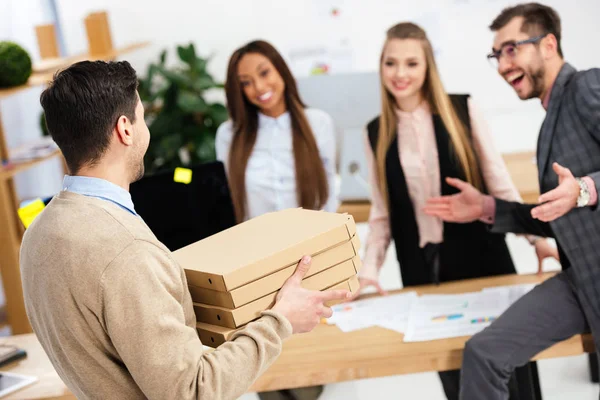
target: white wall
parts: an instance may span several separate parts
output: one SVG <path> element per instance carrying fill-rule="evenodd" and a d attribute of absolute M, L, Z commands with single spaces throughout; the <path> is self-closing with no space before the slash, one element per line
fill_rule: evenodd
<path fill-rule="evenodd" d="M 272 42 L 287 57 L 292 49 L 320 47 L 339 48 L 342 41 L 352 50 L 354 71 L 376 71 L 385 30 L 396 22 L 410 20 L 423 24 L 438 51 L 438 63 L 448 91 L 470 92 L 486 116 L 499 149 L 504 152 L 534 149 L 544 112 L 537 100 L 522 103 L 490 66 L 485 57 L 491 48 L 492 34 L 487 27 L 502 8 L 516 2 L 504 0 L 370 0 L 315 0 L 309 1 L 275 0 L 171 0 L 167 3 L 142 0 L 91 0 L 84 2 L 76 0 L 58 0 L 67 48 L 72 52 L 85 51 L 86 43 L 82 20 L 88 12 L 98 9 L 109 10 L 115 43 L 121 45 L 137 40 L 151 40 L 153 47 L 126 57 L 144 75 L 148 61 L 154 60 L 162 48 L 173 49 L 175 45 L 193 41 L 201 54 L 214 54 L 210 69 L 218 79 L 224 79 L 228 58 L 235 48 L 252 39 L 262 38 Z M 600 65 L 600 52 L 590 51 L 589 42 L 600 33 L 596 19 L 600 12 L 600 2 L 596 0 L 548 0 L 544 2 L 558 10 L 563 20 L 563 45 L 568 61 L 582 69 Z M 342 13 L 334 19 L 328 12 L 336 6 Z"/>
<path fill-rule="evenodd" d="M 46 0 L 0 0 L 0 40 L 9 40 L 17 42 L 29 52 L 33 62 L 40 60 L 34 26 L 53 22 L 46 19 Z M 31 141 L 41 136 L 41 130 L 39 126 L 39 116 L 42 110 L 39 99 L 42 89 L 41 87 L 34 87 L 0 101 L 0 109 L 7 145 L 12 148 Z M 44 197 L 54 195 L 61 187 L 62 166 L 58 159 L 54 159 L 17 175 L 15 181 L 19 198 L 24 199 L 40 196 Z"/>
<path fill-rule="evenodd" d="M 167 47 L 171 61 L 175 59 L 174 45 L 194 42 L 200 54 L 213 56 L 209 68 L 217 79 L 224 80 L 228 57 L 239 46 L 252 39 L 263 38 L 273 43 L 287 58 L 291 51 L 306 48 L 340 48 L 342 41 L 352 53 L 352 68 L 356 71 L 376 71 L 385 30 L 394 23 L 411 20 L 424 25 L 437 51 L 437 59 L 447 91 L 471 93 L 486 116 L 498 148 L 504 152 L 534 149 L 544 112 L 537 100 L 522 102 L 488 64 L 485 56 L 490 50 L 493 36 L 487 27 L 502 8 L 516 2 L 504 0 L 203 0 L 174 0 L 153 2 L 145 0 L 57 0 L 67 52 L 71 55 L 87 51 L 87 42 L 83 20 L 90 11 L 108 10 L 114 42 L 118 47 L 134 41 L 152 41 L 152 46 L 126 56 L 140 74 L 145 75 L 148 63 L 156 60 L 161 50 Z M 594 41 L 600 32 L 596 19 L 600 12 L 600 0 L 546 0 L 545 3 L 557 9 L 563 20 L 563 45 L 567 60 L 580 69 L 600 66 L 600 52 L 592 51 Z M 17 38 L 33 53 L 37 53 L 33 27 L 41 18 L 35 5 L 46 0 L 1 0 L 0 7 L 9 8 L 0 13 L 0 33 Z M 30 115 L 39 108 L 36 98 L 39 94 L 33 89 L 18 103 L 2 104 L 5 117 L 18 133 L 9 140 L 18 141 L 23 133 L 36 131 L 37 123 Z M 328 11 L 337 6 L 342 13 L 334 19 Z"/>

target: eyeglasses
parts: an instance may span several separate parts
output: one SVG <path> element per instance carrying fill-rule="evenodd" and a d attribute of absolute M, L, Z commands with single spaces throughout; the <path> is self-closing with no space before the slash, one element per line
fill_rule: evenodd
<path fill-rule="evenodd" d="M 517 55 L 517 51 L 518 47 L 525 44 L 536 43 L 543 39 L 547 34 L 542 35 L 538 36 L 524 40 L 513 42 L 505 43 L 498 51 L 494 51 L 487 55 L 488 60 L 494 68 L 498 68 L 499 62 L 502 57 L 506 57 L 512 61 Z"/>

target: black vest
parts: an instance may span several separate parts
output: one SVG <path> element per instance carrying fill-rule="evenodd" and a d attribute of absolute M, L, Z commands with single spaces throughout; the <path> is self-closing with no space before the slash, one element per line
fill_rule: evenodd
<path fill-rule="evenodd" d="M 474 222 L 465 224 L 444 223 L 443 242 L 440 246 L 440 266 L 439 277 L 440 281 L 447 281 L 480 277 L 515 273 L 515 269 L 503 234 L 492 234 L 482 222 Z M 386 156 L 386 176 L 388 191 L 390 224 L 392 236 L 394 240 L 404 286 L 408 286 L 432 283 L 433 275 L 431 268 L 425 261 L 423 251 L 419 246 L 420 238 L 414 211 L 398 152 L 398 139 L 396 134 Z M 455 177 L 465 180 L 465 175 L 451 149 L 449 134 L 439 115 L 432 115 L 438 151 L 442 195 L 451 195 L 459 191 L 446 183 L 446 177 Z M 466 95 L 451 95 L 451 100 L 458 115 L 470 134 L 470 120 Z M 379 132 L 379 116 L 367 125 L 370 144 L 375 157 Z"/>

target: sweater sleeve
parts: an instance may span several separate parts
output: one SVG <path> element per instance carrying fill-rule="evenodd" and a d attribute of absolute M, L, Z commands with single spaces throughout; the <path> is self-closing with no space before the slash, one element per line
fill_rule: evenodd
<path fill-rule="evenodd" d="M 280 354 L 283 340 L 292 334 L 291 324 L 282 316 L 272 311 L 266 311 L 260 319 L 249 324 L 235 336 L 233 340 L 210 352 L 205 352 L 195 329 L 192 305 L 189 296 L 181 269 L 167 252 L 148 242 L 134 241 L 105 270 L 100 285 L 100 301 L 103 308 L 103 322 L 106 331 L 126 368 L 145 395 L 152 399 L 234 399 L 246 392 L 253 383 Z"/>

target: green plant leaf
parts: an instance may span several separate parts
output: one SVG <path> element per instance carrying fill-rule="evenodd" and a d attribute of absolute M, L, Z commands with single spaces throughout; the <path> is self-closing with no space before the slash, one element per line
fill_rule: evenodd
<path fill-rule="evenodd" d="M 179 94 L 177 102 L 178 106 L 184 111 L 194 113 L 200 113 L 204 112 L 209 108 L 203 98 L 192 92 L 182 90 Z"/>
<path fill-rule="evenodd" d="M 205 128 L 200 131 L 192 138 L 191 143 L 191 152 L 198 163 L 203 163 L 213 161 L 216 159 L 215 141 L 215 131 L 212 129 L 207 129 Z"/>
<path fill-rule="evenodd" d="M 177 72 L 166 69 L 164 66 L 156 66 L 156 71 L 162 75 L 168 80 L 176 84 L 181 87 L 191 87 L 192 83 L 191 79 L 187 76 Z"/>
<path fill-rule="evenodd" d="M 200 145 L 196 147 L 196 154 L 195 154 L 198 158 L 200 162 L 204 163 L 216 160 L 215 137 L 206 137 Z"/>
<path fill-rule="evenodd" d="M 172 111 L 177 110 L 181 111 L 177 103 L 178 99 L 179 92 L 180 90 L 178 85 L 170 81 L 168 86 L 162 99 L 162 109 L 167 112 L 171 112 Z"/>
<path fill-rule="evenodd" d="M 165 94 L 168 89 L 168 87 L 161 87 L 160 89 L 155 89 L 157 90 L 152 93 L 152 89 L 149 95 L 144 99 L 143 100 L 150 104 L 150 107 L 154 108 L 153 103 L 158 99 L 164 97 Z"/>
<path fill-rule="evenodd" d="M 142 101 L 144 102 L 151 103 L 159 96 L 160 90 L 153 93 L 154 85 L 154 78 L 156 71 L 156 65 L 150 64 L 148 68 L 147 77 L 139 80 L 138 85 L 138 92 Z"/>
<path fill-rule="evenodd" d="M 210 89 L 214 88 L 216 85 L 216 83 L 213 78 L 209 75 L 205 74 L 205 75 L 199 77 L 194 80 L 192 85 L 193 89 L 201 92 Z"/>
<path fill-rule="evenodd" d="M 195 55 L 194 49 L 189 46 L 183 47 L 185 46 L 177 46 L 177 50 L 180 60 L 187 64 L 191 67 L 193 67 L 196 58 Z"/>
<path fill-rule="evenodd" d="M 183 143 L 180 136 L 176 135 L 170 135 L 172 136 L 167 136 L 161 139 L 160 144 L 160 148 L 161 150 L 167 158 L 171 158 L 177 154 Z"/>
<path fill-rule="evenodd" d="M 194 70 L 199 74 L 205 74 L 208 61 L 206 59 L 202 58 L 196 58 L 194 66 Z"/>
<path fill-rule="evenodd" d="M 164 137 L 172 135 L 182 130 L 183 122 L 183 112 L 177 109 L 169 110 L 162 109 L 156 116 L 149 128 L 151 135 L 151 142 L 154 140 L 160 140 Z"/>
<path fill-rule="evenodd" d="M 206 113 L 208 118 L 209 116 L 217 126 L 226 121 L 229 117 L 227 108 L 222 104 L 216 103 L 212 103 L 214 104 L 210 104 Z"/>
<path fill-rule="evenodd" d="M 195 48 L 195 46 L 193 42 L 190 42 L 188 46 L 188 48 L 191 53 L 193 59 L 195 59 L 197 58 L 197 54 Z"/>

